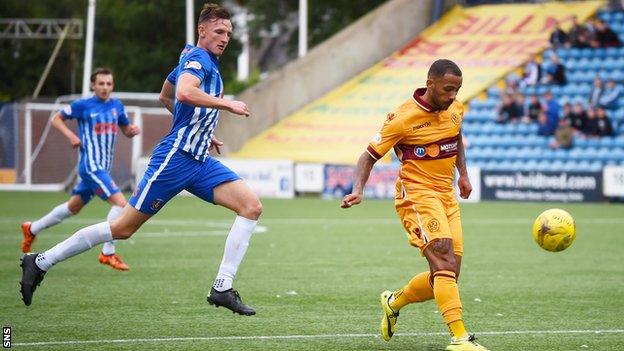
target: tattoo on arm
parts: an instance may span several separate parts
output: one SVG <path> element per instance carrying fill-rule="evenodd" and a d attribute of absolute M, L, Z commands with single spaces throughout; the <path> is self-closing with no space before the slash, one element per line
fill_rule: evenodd
<path fill-rule="evenodd" d="M 460 130 L 457 147 L 458 149 L 456 160 L 456 166 L 460 175 L 467 175 L 465 154 L 462 135 Z"/>

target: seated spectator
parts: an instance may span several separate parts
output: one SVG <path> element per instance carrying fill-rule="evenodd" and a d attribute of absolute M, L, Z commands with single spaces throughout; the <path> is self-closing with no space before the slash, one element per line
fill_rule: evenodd
<path fill-rule="evenodd" d="M 597 135 L 601 137 L 609 136 L 613 136 L 614 132 L 612 124 L 610 120 L 607 116 L 605 110 L 601 108 L 596 108 L 596 116 L 595 120 Z"/>
<path fill-rule="evenodd" d="M 590 93 L 589 103 L 591 107 L 597 107 L 599 102 L 599 100 L 603 92 L 603 83 L 600 77 L 595 77 L 591 92 Z"/>
<path fill-rule="evenodd" d="M 525 96 L 521 93 L 517 93 L 514 97 L 514 102 L 516 106 L 517 112 L 519 116 L 518 121 L 526 123 L 530 122 L 529 121 L 528 113 L 529 113 L 528 109 L 528 105 L 525 100 Z"/>
<path fill-rule="evenodd" d="M 557 55 L 553 53 L 551 56 L 551 62 L 546 65 L 545 70 L 545 76 L 543 80 L 543 84 L 548 84 L 565 85 L 567 82 L 565 74 L 565 65 L 561 64 Z"/>
<path fill-rule="evenodd" d="M 570 119 L 573 111 L 571 102 L 566 102 L 563 106 L 560 117 L 560 119 Z"/>
<path fill-rule="evenodd" d="M 618 100 L 622 94 L 621 93 L 621 87 L 617 86 L 614 80 L 611 79 L 607 81 L 606 86 L 601 95 L 598 101 L 598 106 L 605 109 L 610 110 L 617 109 L 619 105 Z"/>
<path fill-rule="evenodd" d="M 498 113 L 496 123 L 517 122 L 521 116 L 521 112 L 520 110 L 510 95 L 504 94 L 502 96 L 502 100 L 501 104 L 498 109 Z"/>
<path fill-rule="evenodd" d="M 539 113 L 543 111 L 544 110 L 542 105 L 539 101 L 536 95 L 531 95 L 530 100 L 528 107 L 528 114 L 529 122 L 537 122 Z"/>
<path fill-rule="evenodd" d="M 539 83 L 541 76 L 541 66 L 537 62 L 535 58 L 533 58 L 526 64 L 524 68 L 524 72 L 522 80 L 520 82 L 521 87 L 529 86 L 533 86 Z"/>
<path fill-rule="evenodd" d="M 565 118 L 559 120 L 558 125 L 555 132 L 555 139 L 550 142 L 549 146 L 554 149 L 560 149 L 558 148 L 566 149 L 570 149 L 573 145 L 573 130 L 570 124 L 570 120 Z"/>
<path fill-rule="evenodd" d="M 596 113 L 595 109 L 590 107 L 586 111 L 587 118 L 585 126 L 585 129 L 583 130 L 583 134 L 588 137 L 595 137 L 598 132 Z"/>
<path fill-rule="evenodd" d="M 550 40 L 549 40 L 552 48 L 555 49 L 566 47 L 569 47 L 569 41 L 568 36 L 563 30 L 561 27 L 559 22 L 557 22 L 555 30 L 551 33 Z"/>
<path fill-rule="evenodd" d="M 538 116 L 538 135 L 546 136 L 550 136 L 554 134 L 554 129 L 550 125 L 547 117 L 545 111 L 541 111 Z"/>
<path fill-rule="evenodd" d="M 595 35 L 595 40 L 598 47 L 618 47 L 622 44 L 618 36 L 612 29 L 608 27 L 604 21 L 600 20 L 596 20 L 595 23 L 596 30 Z"/>
<path fill-rule="evenodd" d="M 587 27 L 579 23 L 575 15 L 572 20 L 573 24 L 568 36 L 570 43 L 571 47 L 578 48 L 591 48 Z"/>
<path fill-rule="evenodd" d="M 575 133 L 582 133 L 586 129 L 587 119 L 587 114 L 581 102 L 577 102 L 574 106 L 571 113 L 569 118 L 571 127 L 574 129 Z"/>

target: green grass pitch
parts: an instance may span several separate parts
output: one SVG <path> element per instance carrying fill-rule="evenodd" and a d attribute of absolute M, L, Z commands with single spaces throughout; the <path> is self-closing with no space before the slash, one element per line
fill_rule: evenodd
<path fill-rule="evenodd" d="M 11 326 L 14 349 L 48 350 L 443 350 L 449 340 L 434 301 L 406 307 L 401 313 L 396 336 L 388 344 L 378 337 L 381 311 L 377 301 L 381 290 L 401 288 L 413 275 L 427 269 L 425 260 L 408 243 L 390 201 L 370 200 L 351 210 L 339 209 L 339 202 L 314 199 L 264 200 L 264 213 L 260 224 L 266 231 L 255 234 L 234 285 L 246 302 L 257 309 L 257 316 L 243 317 L 206 304 L 206 296 L 220 263 L 225 237 L 234 216 L 226 210 L 187 196 L 174 199 L 131 239 L 116 246 L 132 270 L 120 273 L 97 263 L 98 247 L 58 265 L 47 274 L 30 307 L 25 307 L 19 298 L 19 224 L 24 220 L 37 218 L 68 197 L 65 193 L 0 193 L 0 313 L 2 326 Z M 517 351 L 550 350 L 620 350 L 624 340 L 624 206 L 610 204 L 492 203 L 462 204 L 465 250 L 460 285 L 466 326 L 491 350 Z M 542 211 L 555 206 L 568 210 L 577 221 L 577 239 L 568 250 L 558 253 L 545 252 L 534 243 L 531 233 L 532 220 Z M 42 233 L 33 247 L 37 251 L 45 250 L 83 226 L 101 221 L 106 216 L 107 205 L 95 199 L 82 213 Z"/>

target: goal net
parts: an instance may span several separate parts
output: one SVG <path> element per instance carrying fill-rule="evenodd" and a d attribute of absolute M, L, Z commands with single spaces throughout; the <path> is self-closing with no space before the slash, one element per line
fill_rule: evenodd
<path fill-rule="evenodd" d="M 79 96 L 60 97 L 55 103 L 46 104 L 40 103 L 24 103 L 17 106 L 15 117 L 16 143 L 15 184 L 0 184 L 0 190 L 31 190 L 56 191 L 72 188 L 77 179 L 77 165 L 80 151 L 72 148 L 65 137 L 51 125 L 52 116 Z M 123 96 L 112 95 L 124 101 L 127 115 L 131 122 L 141 127 L 142 133 L 132 139 L 126 138 L 120 131 L 117 138 L 111 171 L 111 175 L 119 187 L 124 190 L 132 189 L 135 181 L 135 171 L 138 165 L 139 158 L 148 156 L 155 144 L 168 132 L 171 125 L 171 115 L 165 108 L 143 107 L 127 104 Z M 66 125 L 78 135 L 76 121 L 70 120 Z M 157 101 L 157 94 L 148 94 L 151 102 Z M 137 102 L 134 95 L 130 101 Z"/>

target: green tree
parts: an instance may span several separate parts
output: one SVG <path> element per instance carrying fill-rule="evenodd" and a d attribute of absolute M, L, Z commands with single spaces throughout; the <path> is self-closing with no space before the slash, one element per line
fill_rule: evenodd
<path fill-rule="evenodd" d="M 166 76 L 177 63 L 181 51 L 185 43 L 185 1 L 106 0 L 97 2 L 93 67 L 104 66 L 112 68 L 115 73 L 116 91 L 159 92 Z M 6 78 L 0 81 L 0 99 L 15 100 L 31 95 L 56 43 L 54 40 L 12 40 L 0 39 L 0 70 Z M 81 91 L 84 44 L 84 40 L 66 40 L 39 95 L 52 97 Z M 1 0 L 0 11 L 4 18 L 83 18 L 86 33 L 87 1 L 63 0 L 25 1 L 19 0 Z M 234 93 L 228 90 L 228 82 L 234 82 L 236 74 L 236 57 L 240 51 L 240 44 L 233 39 L 221 60 L 221 69 L 227 93 Z M 195 20 L 205 1 L 195 0 Z M 72 90 L 72 74 L 75 82 Z"/>

